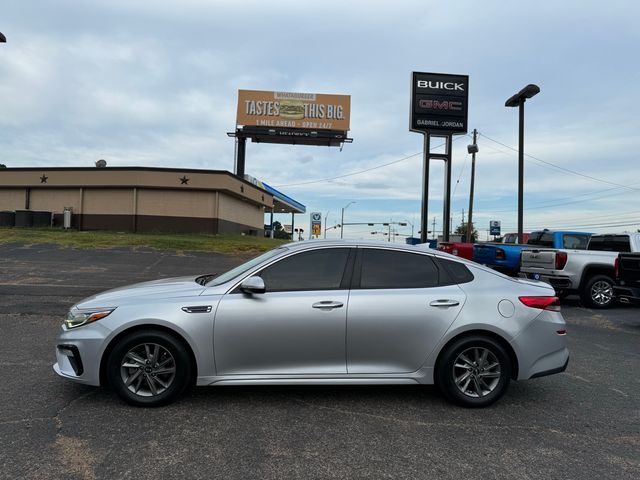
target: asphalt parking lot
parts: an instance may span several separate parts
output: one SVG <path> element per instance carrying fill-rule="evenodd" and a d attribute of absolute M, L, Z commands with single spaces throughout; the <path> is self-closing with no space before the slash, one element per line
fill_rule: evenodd
<path fill-rule="evenodd" d="M 0 252 L 0 373 L 2 408 L 0 415 L 0 478 L 94 479 L 109 478 L 163 479 L 176 478 L 480 478 L 529 479 L 640 478 L 640 341 L 640 309 L 620 307 L 602 313 L 583 308 L 571 296 L 562 307 L 570 335 L 571 360 L 567 373 L 514 384 L 499 403 L 485 410 L 468 410 L 449 405 L 433 387 L 232 387 L 195 389 L 175 405 L 159 409 L 141 409 L 125 405 L 108 389 L 81 386 L 58 378 L 53 371 L 55 335 L 68 308 L 79 299 L 108 288 L 161 277 L 219 272 L 243 261 L 242 257 L 217 254 L 184 254 L 123 250 L 75 250 L 46 246 L 2 245 Z"/>

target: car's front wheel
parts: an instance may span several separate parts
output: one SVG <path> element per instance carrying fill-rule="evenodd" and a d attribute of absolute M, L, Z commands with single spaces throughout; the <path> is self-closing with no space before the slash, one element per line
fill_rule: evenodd
<path fill-rule="evenodd" d="M 508 355 L 502 346 L 495 340 L 489 336 L 476 335 L 461 338 L 449 345 L 441 354 L 436 367 L 436 382 L 440 390 L 447 399 L 453 402 L 466 407 L 485 407 L 494 403 L 506 392 L 511 376 L 511 363 Z"/>
<path fill-rule="evenodd" d="M 109 382 L 111 386 L 121 398 L 132 405 L 154 407 L 168 404 L 176 400 L 188 386 L 192 375 L 192 367 L 189 354 L 184 345 L 172 335 L 161 331 L 146 330 L 134 332 L 120 339 L 113 349 L 109 357 L 107 366 Z"/>

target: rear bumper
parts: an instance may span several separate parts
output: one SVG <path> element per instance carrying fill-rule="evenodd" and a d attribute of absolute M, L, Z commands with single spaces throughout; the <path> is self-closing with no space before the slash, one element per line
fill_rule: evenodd
<path fill-rule="evenodd" d="M 538 378 L 551 375 L 564 372 L 567 369 L 569 361 L 569 356 L 567 356 L 567 358 L 563 366 L 544 371 L 539 372 L 534 374 L 529 379 Z"/>
<path fill-rule="evenodd" d="M 539 280 L 549 284 L 557 290 L 575 290 L 579 287 L 574 284 L 574 280 L 571 276 L 556 275 L 544 273 L 530 269 L 522 269 L 519 275 L 522 277 L 530 279 Z"/>
<path fill-rule="evenodd" d="M 511 343 L 517 354 L 519 364 L 518 375 L 518 380 L 530 379 L 562 372 L 566 369 L 569 357 L 569 351 L 567 347 L 566 324 L 562 316 L 559 312 L 544 311 L 527 326 Z M 558 333 L 564 330 L 565 334 Z"/>
<path fill-rule="evenodd" d="M 613 291 L 615 297 L 622 303 L 640 305 L 640 288 L 635 288 L 619 286 L 615 285 Z"/>

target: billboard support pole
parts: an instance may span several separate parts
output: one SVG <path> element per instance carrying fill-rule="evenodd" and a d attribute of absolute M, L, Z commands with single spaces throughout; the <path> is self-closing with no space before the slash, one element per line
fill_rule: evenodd
<path fill-rule="evenodd" d="M 451 227 L 451 222 L 450 224 L 451 214 L 450 215 L 451 207 L 451 191 L 452 161 L 452 135 L 450 134 L 446 136 L 446 153 L 443 159 L 445 163 L 444 193 L 443 218 L 443 241 L 448 243 Z"/>
<path fill-rule="evenodd" d="M 246 146 L 246 142 L 247 138 L 244 136 L 240 136 L 236 138 L 238 143 L 237 148 L 236 173 L 236 177 L 237 176 L 241 178 L 244 178 L 245 172 L 245 162 Z"/>
<path fill-rule="evenodd" d="M 420 239 L 421 243 L 426 243 L 428 235 L 428 220 L 429 222 L 428 211 L 429 185 L 430 157 L 430 136 L 428 132 L 424 132 L 423 169 L 422 199 L 421 214 L 421 228 Z"/>

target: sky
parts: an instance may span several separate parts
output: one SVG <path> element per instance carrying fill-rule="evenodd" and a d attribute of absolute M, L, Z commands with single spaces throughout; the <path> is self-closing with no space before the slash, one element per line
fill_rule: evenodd
<path fill-rule="evenodd" d="M 406 227 L 397 226 L 397 240 L 419 230 L 422 191 L 422 135 L 408 131 L 411 71 L 469 74 L 469 128 L 479 130 L 473 219 L 483 238 L 491 220 L 501 220 L 503 232 L 517 231 L 518 117 L 516 108 L 505 108 L 504 101 L 527 84 L 536 83 L 542 91 L 525 105 L 525 230 L 556 228 L 597 232 L 616 232 L 640 229 L 639 103 L 640 68 L 638 59 L 640 3 L 629 1 L 540 1 L 535 3 L 496 1 L 241 1 L 189 0 L 172 1 L 112 0 L 4 0 L 0 9 L 0 30 L 8 39 L 0 48 L 0 162 L 10 167 L 43 166 L 91 166 L 100 158 L 112 166 L 150 166 L 234 170 L 234 140 L 226 135 L 234 130 L 238 89 L 344 94 L 351 96 L 351 143 L 340 148 L 247 144 L 246 171 L 306 205 L 308 213 L 295 219 L 308 232 L 309 212 L 320 211 L 330 227 L 339 223 L 345 205 L 345 223 L 404 222 Z M 468 209 L 471 163 L 467 150 L 471 135 L 454 136 L 452 167 L 452 215 L 454 228 Z M 432 161 L 428 216 L 435 219 L 435 231 L 442 230 L 443 161 Z M 345 226 L 344 237 L 380 239 L 384 227 Z M 290 215 L 276 215 L 276 220 L 290 224 Z M 339 229 L 331 227 L 326 236 L 339 237 Z"/>

